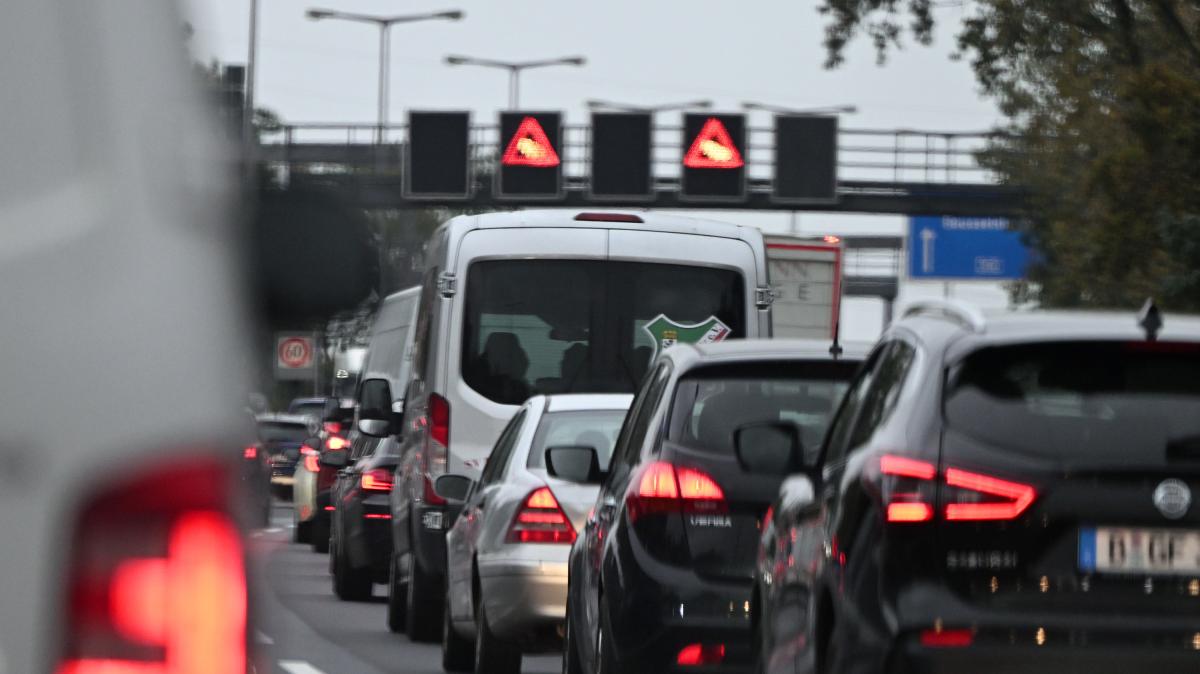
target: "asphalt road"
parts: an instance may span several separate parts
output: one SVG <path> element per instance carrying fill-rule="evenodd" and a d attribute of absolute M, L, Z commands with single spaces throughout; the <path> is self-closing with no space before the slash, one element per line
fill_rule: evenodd
<path fill-rule="evenodd" d="M 258 582 L 252 612 L 257 628 L 254 640 L 259 672 L 279 674 L 438 674 L 442 673 L 440 645 L 436 644 L 414 644 L 404 636 L 390 633 L 385 622 L 386 586 L 377 585 L 371 602 L 342 602 L 333 595 L 326 556 L 312 552 L 310 546 L 291 543 L 291 504 L 281 503 L 274 508 L 271 527 L 251 533 L 251 546 L 253 572 Z M 547 674 L 560 671 L 559 656 L 526 656 L 521 671 L 530 674 Z"/>

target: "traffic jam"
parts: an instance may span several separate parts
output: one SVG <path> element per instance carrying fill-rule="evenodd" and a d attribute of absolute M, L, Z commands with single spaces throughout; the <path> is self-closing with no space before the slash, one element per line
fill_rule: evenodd
<path fill-rule="evenodd" d="M 588 7 L 547 9 L 561 21 L 592 22 L 595 55 L 511 62 L 449 54 L 435 65 L 500 68 L 509 74 L 508 106 L 483 105 L 477 92 L 413 89 L 430 100 L 389 122 L 388 61 L 392 25 L 424 21 L 461 22 L 467 11 L 397 14 L 377 0 L 334 2 L 337 8 L 262 8 L 247 0 L 249 56 L 225 57 L 230 8 L 197 1 L 87 4 L 74 9 L 16 0 L 0 38 L 21 58 L 0 59 L 0 84 L 19 94 L 0 119 L 0 343 L 11 347 L 0 408 L 0 674 L 678 674 L 1200 673 L 1200 200 L 1190 187 L 1200 132 L 1177 122 L 1200 110 L 1200 10 L 1188 3 L 863 3 L 831 0 L 803 4 L 803 17 L 820 19 L 805 57 L 853 68 L 889 119 L 929 113 L 870 78 L 974 75 L 994 129 L 983 134 L 842 127 L 857 106 L 812 109 L 743 102 L 740 113 L 721 91 L 684 78 L 631 90 L 716 91 L 721 102 L 624 105 L 587 98 L 580 113 L 575 78 L 556 81 L 561 90 L 522 108 L 519 75 L 530 67 L 603 67 L 665 34 L 650 18 L 615 50 L 608 22 L 658 11 L 618 1 L 618 17 Z M 256 78 L 304 68 L 313 47 L 257 38 L 270 20 L 380 29 L 379 118 L 374 124 L 284 122 L 254 98 Z M 744 17 L 710 3 L 679 34 L 720 28 Z M 946 61 L 912 61 L 901 41 L 958 43 Z M 270 105 L 332 99 L 304 92 L 305 81 L 259 92 Z M 793 71 L 792 56 L 764 58 L 763 90 Z M 517 29 L 507 10 L 463 0 L 488 23 Z M 628 75 L 629 65 L 577 79 L 590 88 Z M 443 49 L 447 33 L 418 37 L 405 50 Z M 311 67 L 311 83 L 362 79 Z M 361 53 L 324 51 L 322 59 L 356 63 Z"/>

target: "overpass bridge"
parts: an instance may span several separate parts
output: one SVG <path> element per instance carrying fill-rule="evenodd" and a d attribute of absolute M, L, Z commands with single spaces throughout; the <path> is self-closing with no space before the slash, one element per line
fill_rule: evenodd
<path fill-rule="evenodd" d="M 653 199 L 624 203 L 610 199 L 599 201 L 590 196 L 591 129 L 586 125 L 564 125 L 562 137 L 563 193 L 557 200 L 500 197 L 492 185 L 501 149 L 499 125 L 472 125 L 468 142 L 471 196 L 464 200 L 413 199 L 402 190 L 409 130 L 406 124 L 389 125 L 312 123 L 283 125 L 280 130 L 266 135 L 257 148 L 258 160 L 287 186 L 305 187 L 319 185 L 337 190 L 346 199 L 365 208 L 415 208 L 442 206 L 476 209 L 507 208 L 525 206 L 604 207 L 845 212 L 912 215 L 1003 216 L 1013 214 L 1021 204 L 1021 190 L 999 184 L 996 176 L 977 161 L 979 151 L 1004 142 L 1004 136 L 989 132 L 949 132 L 921 130 L 839 129 L 837 138 L 836 199 L 826 203 L 780 204 L 771 200 L 775 139 L 772 127 L 748 127 L 746 145 L 747 195 L 740 203 L 697 202 L 680 199 L 684 127 L 658 124 L 653 130 L 652 159 Z"/>

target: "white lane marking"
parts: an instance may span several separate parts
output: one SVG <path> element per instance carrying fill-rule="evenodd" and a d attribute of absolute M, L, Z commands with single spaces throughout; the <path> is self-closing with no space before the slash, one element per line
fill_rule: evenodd
<path fill-rule="evenodd" d="M 256 641 L 263 644 L 272 645 L 274 644 L 274 640 L 270 637 L 261 631 L 256 631 Z"/>
<path fill-rule="evenodd" d="M 280 667 L 291 674 L 324 674 L 323 670 L 318 669 L 305 661 L 287 660 L 281 660 L 279 663 Z"/>
<path fill-rule="evenodd" d="M 284 530 L 282 527 L 272 527 L 264 530 L 263 529 L 264 533 L 278 533 Z"/>

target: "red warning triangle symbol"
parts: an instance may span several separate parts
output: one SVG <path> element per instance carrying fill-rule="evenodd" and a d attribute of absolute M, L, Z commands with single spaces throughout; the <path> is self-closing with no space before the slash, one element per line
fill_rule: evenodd
<path fill-rule="evenodd" d="M 710 117 L 697 135 L 683 161 L 685 167 L 700 169 L 736 169 L 745 165 L 741 154 L 723 123 L 717 117 Z"/>
<path fill-rule="evenodd" d="M 533 116 L 526 116 L 522 120 L 507 147 L 502 157 L 501 164 L 507 166 L 524 166 L 544 168 L 559 166 L 560 158 L 539 122 Z"/>

